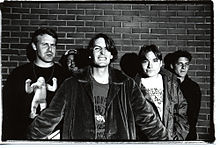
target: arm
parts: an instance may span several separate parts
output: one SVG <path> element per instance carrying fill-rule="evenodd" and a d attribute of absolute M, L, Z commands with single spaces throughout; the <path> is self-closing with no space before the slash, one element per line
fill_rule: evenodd
<path fill-rule="evenodd" d="M 65 91 L 64 90 L 65 85 L 63 84 L 60 88 L 56 93 L 51 102 L 48 108 L 43 111 L 39 116 L 37 116 L 30 126 L 29 129 L 28 133 L 27 135 L 28 139 L 45 139 L 52 133 L 54 129 L 61 120 L 63 116 L 64 112 L 65 104 L 66 102 L 64 98 Z"/>
<path fill-rule="evenodd" d="M 187 135 L 189 131 L 189 126 L 187 116 L 187 102 L 184 97 L 179 87 L 177 87 L 175 95 L 176 99 L 175 99 L 176 101 L 174 107 L 174 134 L 173 139 L 176 140 L 185 140 Z"/>
<path fill-rule="evenodd" d="M 47 89 L 50 91 L 55 92 L 57 88 L 57 78 L 54 77 L 52 80 L 53 81 L 53 85 L 52 86 L 48 84 L 47 85 Z"/>
<path fill-rule="evenodd" d="M 167 140 L 168 138 L 168 134 L 166 129 L 160 120 L 159 117 L 157 117 L 151 104 L 146 101 L 140 90 L 136 84 L 133 84 L 132 97 L 132 102 L 131 100 L 133 111 L 134 109 L 134 114 L 136 119 L 136 123 L 140 128 L 141 131 L 146 135 L 146 139 L 151 140 Z"/>
<path fill-rule="evenodd" d="M 197 124 L 199 114 L 201 102 L 201 92 L 200 88 L 198 84 L 196 84 L 195 87 L 195 92 L 193 96 L 195 97 L 193 98 L 195 101 L 194 106 L 195 104 L 194 108 L 193 117 L 194 121 L 193 119 L 194 122 L 193 124 L 195 125 L 193 126 L 196 126 L 196 122 Z"/>

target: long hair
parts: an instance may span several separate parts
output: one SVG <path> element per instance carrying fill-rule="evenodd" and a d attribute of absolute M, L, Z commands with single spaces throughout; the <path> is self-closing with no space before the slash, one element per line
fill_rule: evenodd
<path fill-rule="evenodd" d="M 87 48 L 89 52 L 90 50 L 90 55 L 93 59 L 92 51 L 94 47 L 95 41 L 99 38 L 103 38 L 105 41 L 107 50 L 113 55 L 113 59 L 112 57 L 111 62 L 115 61 L 117 58 L 118 52 L 117 50 L 114 42 L 111 38 L 104 34 L 101 33 L 96 35 L 90 40 L 88 47 Z"/>
<path fill-rule="evenodd" d="M 142 77 L 146 77 L 146 74 L 142 67 L 142 63 L 145 59 L 146 61 L 146 59 L 145 55 L 149 52 L 153 52 L 156 57 L 161 61 L 162 61 L 162 54 L 161 52 L 156 45 L 152 44 L 153 45 L 146 45 L 142 46 L 139 52 L 138 57 L 138 72 Z"/>

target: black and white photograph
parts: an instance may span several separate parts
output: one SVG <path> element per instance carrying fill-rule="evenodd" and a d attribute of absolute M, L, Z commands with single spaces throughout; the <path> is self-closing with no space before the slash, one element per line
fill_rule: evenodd
<path fill-rule="evenodd" d="M 0 133 L 1 137 L 0 145 L 33 144 L 109 144 L 167 145 L 172 145 L 216 145 L 216 121 L 217 95 L 216 67 L 217 53 L 215 36 L 214 34 L 217 20 L 213 19 L 220 16 L 214 16 L 215 1 L 209 0 L 127 0 L 113 1 L 103 0 L 91 1 L 87 0 L 79 1 L 72 0 L 62 1 L 0 0 L 0 54 L 1 70 Z"/>

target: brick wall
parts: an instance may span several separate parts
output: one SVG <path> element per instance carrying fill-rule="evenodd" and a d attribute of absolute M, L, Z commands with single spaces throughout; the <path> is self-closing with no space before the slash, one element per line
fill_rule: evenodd
<path fill-rule="evenodd" d="M 27 62 L 26 53 L 26 46 L 29 42 L 33 31 L 43 26 L 48 26 L 56 30 L 59 36 L 59 41 L 57 49 L 57 55 L 56 60 L 58 60 L 65 50 L 76 48 L 86 47 L 90 39 L 94 34 L 102 32 L 107 34 L 113 38 L 119 51 L 119 59 L 112 65 L 117 68 L 120 68 L 119 63 L 121 56 L 128 52 L 138 52 L 140 48 L 143 44 L 156 44 L 162 50 L 163 56 L 170 52 L 180 49 L 188 50 L 192 54 L 193 58 L 189 76 L 200 85 L 202 93 L 202 102 L 197 127 L 198 135 L 200 140 L 209 141 L 213 141 L 213 111 L 213 34 L 213 6 L 211 2 L 176 2 L 143 2 L 139 3 L 135 2 L 125 2 L 121 3 L 117 2 L 112 3 L 108 2 L 56 2 L 5 2 L 1 4 L 2 18 L 2 79 L 3 85 L 10 71 L 18 66 Z"/>

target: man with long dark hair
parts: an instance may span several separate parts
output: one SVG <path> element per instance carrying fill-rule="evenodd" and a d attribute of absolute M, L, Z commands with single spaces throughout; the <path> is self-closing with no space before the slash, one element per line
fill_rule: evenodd
<path fill-rule="evenodd" d="M 167 140 L 167 131 L 157 116 L 150 104 L 146 102 L 141 92 L 136 84 L 132 79 L 125 75 L 120 71 L 111 67 L 110 63 L 114 61 L 117 57 L 117 51 L 113 40 L 105 34 L 98 34 L 92 38 L 89 43 L 88 50 L 91 56 L 90 61 L 91 64 L 81 73 L 73 77 L 66 80 L 57 92 L 49 108 L 45 109 L 40 115 L 36 117 L 33 123 L 31 124 L 28 136 L 31 139 L 47 139 L 47 137 L 53 130 L 56 125 L 64 118 L 63 127 L 62 140 L 96 140 L 107 141 L 136 140 L 136 131 L 135 126 L 138 125 L 141 127 L 141 131 L 145 134 L 145 138 L 149 140 Z"/>

